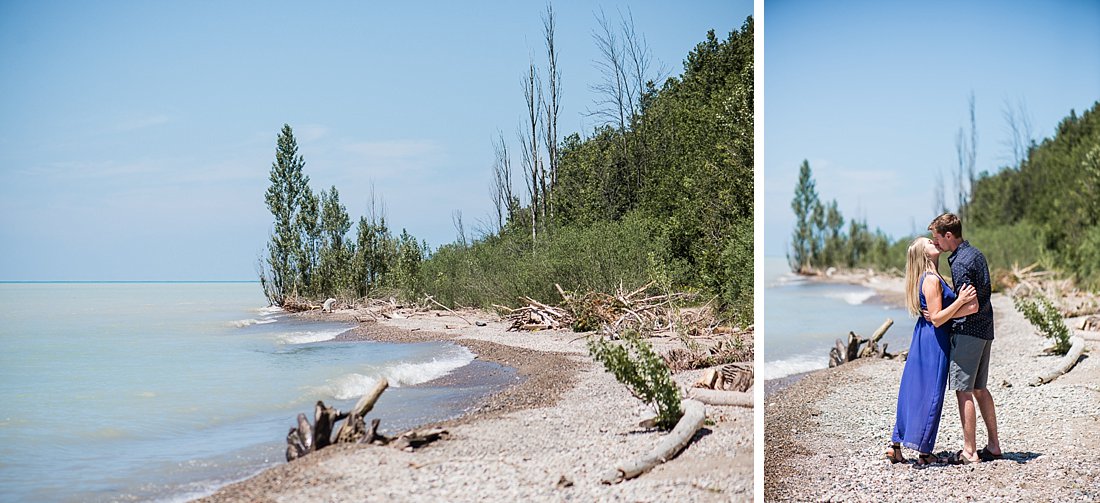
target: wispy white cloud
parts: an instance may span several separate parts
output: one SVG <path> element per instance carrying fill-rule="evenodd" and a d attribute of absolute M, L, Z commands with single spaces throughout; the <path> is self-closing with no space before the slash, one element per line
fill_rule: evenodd
<path fill-rule="evenodd" d="M 373 177 L 387 177 L 399 175 L 422 175 L 440 168 L 445 160 L 445 150 L 439 143 L 430 140 L 416 139 L 398 139 L 394 140 L 377 140 L 347 143 L 342 146 L 342 150 L 353 157 L 348 160 L 352 167 L 366 169 Z"/>
<path fill-rule="evenodd" d="M 173 120 L 168 114 L 145 114 L 143 115 L 133 115 L 121 118 L 108 129 L 110 133 L 118 133 L 131 132 L 169 123 Z"/>

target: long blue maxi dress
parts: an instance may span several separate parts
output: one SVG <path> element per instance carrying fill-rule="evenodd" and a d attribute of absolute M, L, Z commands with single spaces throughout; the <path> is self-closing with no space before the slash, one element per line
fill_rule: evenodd
<path fill-rule="evenodd" d="M 902 375 L 898 396 L 895 425 L 892 437 L 892 441 L 923 453 L 932 453 L 937 436 L 945 392 L 950 344 L 950 323 L 937 328 L 923 317 L 919 317 L 914 328 L 908 355 Z M 956 300 L 957 295 L 943 280 L 930 273 L 925 273 L 919 282 L 918 289 L 922 287 L 924 279 L 931 275 L 940 281 L 942 289 L 942 306 L 946 307 Z M 919 298 L 922 309 L 928 308 L 922 289 Z"/>

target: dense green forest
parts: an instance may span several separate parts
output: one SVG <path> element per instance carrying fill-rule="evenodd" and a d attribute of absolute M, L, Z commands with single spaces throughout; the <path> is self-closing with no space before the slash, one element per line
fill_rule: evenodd
<path fill-rule="evenodd" d="M 496 209 L 495 228 L 469 239 L 456 217 L 460 238 L 433 251 L 404 231 L 395 236 L 379 214 L 361 217 L 350 239 L 351 221 L 335 187 L 313 194 L 290 125 L 281 131 L 266 200 L 275 220 L 266 258 L 260 263 L 260 276 L 269 300 L 277 305 L 294 296 L 355 298 L 385 294 L 416 300 L 427 294 L 448 305 L 488 307 L 493 304 L 516 305 L 521 295 L 559 303 L 555 282 L 568 291 L 614 291 L 620 288 L 633 289 L 651 283 L 660 290 L 697 292 L 729 322 L 752 324 L 753 234 L 753 18 L 723 39 L 712 30 L 685 58 L 681 75 L 662 80 L 651 75 L 645 44 L 629 24 L 601 21 L 595 42 L 604 58 L 598 63 L 606 81 L 594 85 L 602 99 L 589 110 L 602 123 L 586 135 L 571 133 L 560 139 L 556 128 L 560 91 L 551 14 L 544 19 L 547 61 L 545 71 L 532 64 L 525 78 L 524 101 L 527 117 L 515 164 L 504 136 L 496 143 L 492 194 Z M 526 186 L 525 199 L 516 192 L 513 179 Z"/>
<path fill-rule="evenodd" d="M 1100 289 L 1100 101 L 1079 116 L 1073 111 L 1058 125 L 1054 136 L 1025 146 L 1021 160 L 994 173 L 983 172 L 975 177 L 969 191 L 960 198 L 962 205 L 957 211 L 964 220 L 964 236 L 983 250 L 994 273 L 1035 263 L 1073 278 L 1081 287 Z M 869 233 L 866 222 L 851 221 L 846 232 L 835 200 L 825 205 L 820 201 L 808 162 L 803 162 L 792 205 L 796 218 L 788 259 L 792 270 L 806 272 L 831 266 L 892 268 L 903 269 L 906 248 L 912 235 L 895 240 L 880 231 Z"/>

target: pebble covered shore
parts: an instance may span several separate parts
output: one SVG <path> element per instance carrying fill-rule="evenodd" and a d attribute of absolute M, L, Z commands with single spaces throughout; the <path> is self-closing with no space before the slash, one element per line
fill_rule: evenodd
<path fill-rule="evenodd" d="M 681 455 L 638 478 L 615 485 L 600 484 L 600 477 L 612 467 L 650 451 L 663 434 L 637 426 L 654 413 L 587 355 L 584 340 L 568 330 L 527 333 L 505 332 L 506 326 L 483 314 L 484 327 L 471 326 L 454 316 L 430 313 L 406 319 L 388 320 L 381 324 L 368 323 L 345 337 L 395 341 L 447 340 L 468 346 L 482 359 L 516 368 L 523 382 L 488 399 L 469 415 L 443 424 L 451 436 L 412 453 L 379 446 L 336 446 L 274 468 L 245 481 L 225 487 L 205 501 L 737 501 L 753 500 L 753 412 L 751 408 L 707 406 L 708 423 Z M 699 378 L 700 371 L 677 373 L 676 380 L 686 385 Z M 463 313 L 470 320 L 477 314 Z"/>
<path fill-rule="evenodd" d="M 1100 343 L 1089 341 L 1086 354 L 1071 372 L 1044 386 L 1032 387 L 1027 384 L 1059 358 L 1042 354 L 1049 341 L 1038 335 L 1024 317 L 1014 310 L 1012 300 L 1000 293 L 993 296 L 996 338 L 992 346 L 989 387 L 994 398 L 1004 460 L 968 465 L 936 464 L 923 469 L 912 468 L 917 452 L 903 450 L 910 463 L 890 464 L 883 456 L 890 439 L 903 362 L 869 358 L 811 374 L 765 399 L 765 501 L 1028 501 L 1045 502 L 1100 501 L 1100 367 Z M 936 448 L 936 453 L 945 456 L 962 448 L 962 440 L 957 401 L 952 391 L 947 390 Z M 977 434 L 978 449 L 985 445 L 986 430 L 979 414 Z M 912 320 L 899 320 L 893 330 L 912 330 Z"/>

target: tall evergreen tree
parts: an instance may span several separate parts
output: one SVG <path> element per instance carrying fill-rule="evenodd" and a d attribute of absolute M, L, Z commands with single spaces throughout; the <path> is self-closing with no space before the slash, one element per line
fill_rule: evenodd
<path fill-rule="evenodd" d="M 798 181 L 795 188 L 795 194 L 791 204 L 796 220 L 791 243 L 791 254 L 789 258 L 791 269 L 797 272 L 804 272 L 812 269 L 816 249 L 815 240 L 815 209 L 821 207 L 808 160 L 804 160 L 800 167 Z"/>
<path fill-rule="evenodd" d="M 303 172 L 305 161 L 298 153 L 298 147 L 291 127 L 285 123 L 277 139 L 276 157 L 271 167 L 269 178 L 271 183 L 265 195 L 265 202 L 274 217 L 273 230 L 268 244 L 267 273 L 261 276 L 268 300 L 274 304 L 281 305 L 287 296 L 298 286 L 297 276 L 300 270 L 298 262 L 301 245 L 301 236 L 297 223 L 306 194 L 310 192 L 308 185 L 309 179 Z"/>
<path fill-rule="evenodd" d="M 353 251 L 350 243 L 346 243 L 346 237 L 351 227 L 351 222 L 345 207 L 341 204 L 337 188 L 333 185 L 328 192 L 322 191 L 320 196 L 321 202 L 320 231 L 321 237 L 319 287 L 320 293 L 327 295 L 349 289 L 352 285 L 349 265 Z"/>

